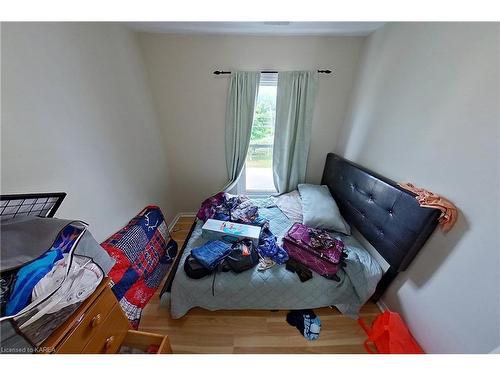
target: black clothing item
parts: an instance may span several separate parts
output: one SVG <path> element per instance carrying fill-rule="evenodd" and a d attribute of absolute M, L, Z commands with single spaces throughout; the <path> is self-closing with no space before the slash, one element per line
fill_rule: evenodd
<path fill-rule="evenodd" d="M 302 264 L 298 262 L 293 259 L 289 259 L 286 264 L 286 270 L 297 273 L 298 276 L 301 282 L 305 282 L 313 277 L 312 272 L 312 271 Z"/>

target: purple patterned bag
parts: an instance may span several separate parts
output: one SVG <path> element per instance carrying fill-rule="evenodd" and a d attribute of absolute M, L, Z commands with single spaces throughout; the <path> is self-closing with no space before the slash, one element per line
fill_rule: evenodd
<path fill-rule="evenodd" d="M 319 232 L 299 223 L 295 223 L 290 229 L 283 239 L 283 246 L 288 253 L 289 257 L 304 265 L 324 277 L 329 279 L 340 280 L 336 274 L 344 264 L 343 260 L 345 256 L 344 249 L 344 243 L 340 240 L 329 236 L 327 232 L 322 231 L 321 235 L 328 236 L 326 242 L 330 247 L 318 247 L 316 240 L 311 238 L 310 233 L 317 235 Z"/>

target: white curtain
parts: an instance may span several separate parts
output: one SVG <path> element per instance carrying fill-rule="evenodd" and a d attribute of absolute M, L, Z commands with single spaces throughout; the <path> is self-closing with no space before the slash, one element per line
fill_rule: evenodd
<path fill-rule="evenodd" d="M 312 121 L 317 87 L 318 73 L 310 71 L 296 71 L 292 72 L 280 72 L 278 76 L 275 129 L 273 153 L 273 177 L 275 186 L 280 194 L 291 191 L 296 189 L 298 184 L 305 181 L 306 170 L 311 136 Z"/>

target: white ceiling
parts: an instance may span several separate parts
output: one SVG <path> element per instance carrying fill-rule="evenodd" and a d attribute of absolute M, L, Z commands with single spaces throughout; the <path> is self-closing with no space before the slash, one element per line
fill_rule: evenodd
<path fill-rule="evenodd" d="M 367 35 L 382 26 L 384 22 L 286 22 L 279 21 L 275 22 L 130 22 L 126 25 L 135 31 L 157 33 L 176 33 L 199 34 L 228 34 L 251 35 L 319 35 L 323 36 L 332 35 Z"/>

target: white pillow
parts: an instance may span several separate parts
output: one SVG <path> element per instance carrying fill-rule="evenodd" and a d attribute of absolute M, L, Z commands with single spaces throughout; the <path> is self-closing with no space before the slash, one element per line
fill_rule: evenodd
<path fill-rule="evenodd" d="M 278 208 L 293 222 L 297 222 L 302 223 L 303 219 L 302 210 L 302 206 L 299 191 L 295 190 L 289 193 L 282 194 L 276 197 L 273 197 L 273 199 Z"/>
<path fill-rule="evenodd" d="M 327 186 L 325 185 L 299 184 L 298 188 L 301 197 L 303 212 L 303 224 L 311 227 L 334 231 L 350 235 L 350 227 L 341 215 L 338 207 L 335 201 L 331 195 Z"/>

